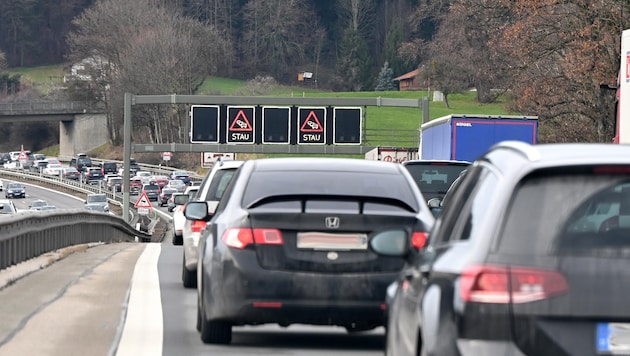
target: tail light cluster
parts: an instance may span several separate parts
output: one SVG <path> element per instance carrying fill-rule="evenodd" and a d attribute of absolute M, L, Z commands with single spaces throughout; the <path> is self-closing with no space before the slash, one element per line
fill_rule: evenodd
<path fill-rule="evenodd" d="M 475 265 L 467 268 L 462 274 L 460 282 L 460 295 L 464 301 L 482 303 L 526 303 L 541 300 L 566 292 L 569 288 L 565 277 L 557 271 L 523 267 L 484 265 Z"/>
<path fill-rule="evenodd" d="M 191 231 L 194 232 L 198 233 L 202 231 L 206 226 L 207 225 L 206 221 L 202 220 L 193 220 L 191 224 Z"/>
<path fill-rule="evenodd" d="M 277 229 L 261 228 L 252 229 L 248 228 L 232 228 L 226 230 L 221 238 L 226 244 L 227 246 L 239 249 L 243 249 L 249 245 L 283 245 L 283 240 L 281 232 Z"/>
<path fill-rule="evenodd" d="M 411 240 L 412 244 L 413 247 L 419 250 L 423 248 L 426 244 L 428 236 L 428 232 L 413 232 Z"/>

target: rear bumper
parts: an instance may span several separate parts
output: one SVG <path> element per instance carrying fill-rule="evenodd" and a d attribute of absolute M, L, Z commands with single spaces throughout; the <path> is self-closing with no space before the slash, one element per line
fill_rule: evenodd
<path fill-rule="evenodd" d="M 328 325 L 376 327 L 385 325 L 385 295 L 387 287 L 397 276 L 398 272 L 384 273 L 319 273 L 265 270 L 259 267 L 255 256 L 237 265 L 229 258 L 224 259 L 224 263 L 212 265 L 213 272 L 211 276 L 204 274 L 203 286 L 213 285 L 210 291 L 204 290 L 204 303 L 209 319 L 228 321 L 237 325 L 250 324 L 277 323 L 283 325 L 298 323 L 318 325 Z"/>

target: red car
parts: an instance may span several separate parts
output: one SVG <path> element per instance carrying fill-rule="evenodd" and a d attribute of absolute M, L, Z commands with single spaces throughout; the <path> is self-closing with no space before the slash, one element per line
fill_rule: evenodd
<path fill-rule="evenodd" d="M 150 180 L 150 181 L 154 181 L 160 188 L 161 189 L 166 185 L 168 184 L 169 178 L 168 176 L 162 175 L 154 175 Z"/>
<path fill-rule="evenodd" d="M 130 185 L 130 194 L 139 194 L 140 190 L 141 190 L 143 185 L 142 180 L 140 177 L 132 177 L 130 180 L 129 187 Z"/>

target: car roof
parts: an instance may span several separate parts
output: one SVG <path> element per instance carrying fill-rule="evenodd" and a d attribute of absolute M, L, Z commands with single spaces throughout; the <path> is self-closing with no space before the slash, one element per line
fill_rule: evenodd
<path fill-rule="evenodd" d="M 454 160 L 410 160 L 408 161 L 402 162 L 403 165 L 427 165 L 438 164 L 443 165 L 441 164 L 452 165 L 469 165 L 472 163 L 468 161 Z"/>
<path fill-rule="evenodd" d="M 315 163 L 317 166 L 317 170 L 336 171 L 344 171 L 365 172 L 397 174 L 400 172 L 400 165 L 395 163 L 389 162 L 371 160 L 347 158 L 303 157 L 287 157 L 283 158 L 266 158 L 248 161 L 244 164 L 254 164 L 257 171 L 271 171 L 278 170 L 283 171 L 289 169 L 293 171 L 312 171 Z"/>
<path fill-rule="evenodd" d="M 490 161 L 499 168 L 508 168 L 516 163 L 525 164 L 533 169 L 551 166 L 599 165 L 606 164 L 630 164 L 630 145 L 594 143 L 561 143 L 532 145 L 518 141 L 504 141 L 493 146 L 483 155 L 478 159 Z"/>

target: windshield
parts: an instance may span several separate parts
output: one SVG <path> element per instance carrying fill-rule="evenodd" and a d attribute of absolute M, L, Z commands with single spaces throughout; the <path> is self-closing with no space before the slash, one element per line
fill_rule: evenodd
<path fill-rule="evenodd" d="M 100 202 L 106 202 L 107 200 L 106 196 L 104 195 L 90 195 L 86 198 L 89 203 Z"/>
<path fill-rule="evenodd" d="M 438 195 L 444 196 L 451 185 L 463 170 L 467 168 L 468 164 L 462 163 L 453 164 L 445 163 L 433 163 L 411 164 L 412 163 L 405 165 L 405 166 L 427 200 Z"/>

